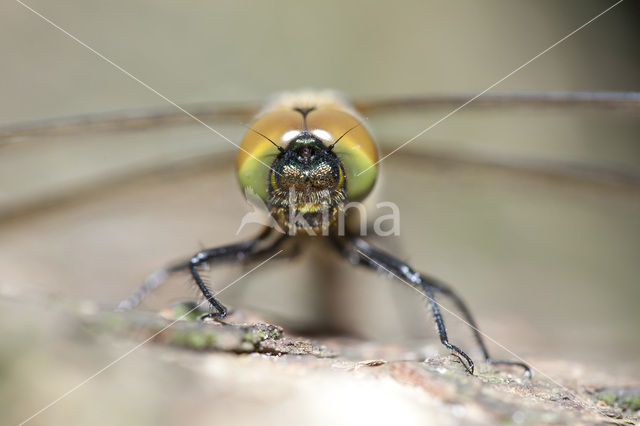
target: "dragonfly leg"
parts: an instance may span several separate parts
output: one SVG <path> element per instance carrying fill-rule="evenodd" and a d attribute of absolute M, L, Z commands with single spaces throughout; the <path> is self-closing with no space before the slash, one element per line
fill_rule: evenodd
<path fill-rule="evenodd" d="M 531 377 L 531 369 L 526 363 L 514 361 L 494 360 L 489 354 L 476 322 L 475 321 L 468 308 L 464 302 L 450 287 L 443 283 L 431 278 L 422 276 L 424 278 L 431 281 L 432 288 L 437 291 L 450 298 L 462 314 L 465 320 L 472 330 L 476 341 L 481 351 L 486 362 L 493 365 L 517 366 L 524 369 L 524 373 L 527 377 Z"/>
<path fill-rule="evenodd" d="M 333 238 L 334 243 L 342 254 L 353 263 L 373 269 L 381 273 L 387 273 L 406 281 L 424 292 L 429 302 L 440 339 L 442 344 L 462 358 L 467 362 L 466 368 L 469 373 L 473 374 L 474 364 L 471 358 L 462 350 L 449 342 L 443 318 L 433 292 L 439 292 L 452 299 L 465 318 L 468 324 L 472 327 L 476 339 L 487 362 L 496 365 L 516 365 L 524 368 L 526 374 L 530 374 L 530 369 L 526 364 L 507 361 L 495 361 L 490 358 L 483 340 L 475 321 L 461 298 L 447 286 L 413 270 L 409 265 L 386 253 L 373 247 L 357 236 L 345 239 Z"/>
<path fill-rule="evenodd" d="M 286 234 L 281 235 L 261 248 L 258 248 L 258 244 L 274 233 L 271 228 L 266 228 L 259 236 L 252 240 L 236 244 L 203 250 L 195 254 L 190 260 L 188 264 L 188 268 L 196 284 L 203 295 L 210 305 L 215 311 L 205 315 L 200 319 L 209 318 L 221 319 L 226 316 L 228 312 L 227 308 L 218 301 L 207 287 L 198 270 L 198 265 L 207 264 L 229 262 L 240 262 L 252 260 L 273 253 L 282 242 L 287 238 Z"/>
<path fill-rule="evenodd" d="M 140 288 L 119 304 L 118 309 L 123 310 L 133 309 L 152 291 L 163 283 L 173 273 L 185 270 L 189 270 L 197 286 L 210 305 L 217 312 L 206 315 L 215 318 L 222 318 L 227 315 L 227 310 L 213 295 L 202 278 L 198 269 L 202 264 L 227 263 L 251 260 L 272 253 L 287 236 L 282 235 L 264 245 L 264 247 L 259 247 L 260 244 L 273 234 L 272 229 L 266 227 L 263 232 L 255 238 L 241 243 L 203 250 L 197 253 L 188 261 L 178 263 L 167 268 L 156 271 L 148 277 Z"/>

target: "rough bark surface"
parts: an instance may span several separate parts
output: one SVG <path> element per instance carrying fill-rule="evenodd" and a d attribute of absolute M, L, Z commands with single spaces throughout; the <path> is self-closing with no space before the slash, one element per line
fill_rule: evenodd
<path fill-rule="evenodd" d="M 4 374 L 3 421 L 19 422 L 114 360 L 118 362 L 30 421 L 34 424 L 79 424 L 91 420 L 97 424 L 171 424 L 177 422 L 223 422 L 227 424 L 457 424 L 637 424 L 640 407 L 640 385 L 559 360 L 534 359 L 534 378 L 522 378 L 520 369 L 498 369 L 479 362 L 474 376 L 467 373 L 458 359 L 452 355 L 420 360 L 415 350 L 343 338 L 308 339 L 289 335 L 282 328 L 236 312 L 223 323 L 198 320 L 198 309 L 185 315 L 192 307 L 185 304 L 158 314 L 132 311 L 117 313 L 104 311 L 91 304 L 75 305 L 60 301 L 46 301 L 47 309 L 37 302 L 38 314 L 27 321 L 20 301 L 4 299 L 3 319 L 7 330 L 0 360 Z M 26 328 L 7 327 L 7 315 L 25 320 Z"/>

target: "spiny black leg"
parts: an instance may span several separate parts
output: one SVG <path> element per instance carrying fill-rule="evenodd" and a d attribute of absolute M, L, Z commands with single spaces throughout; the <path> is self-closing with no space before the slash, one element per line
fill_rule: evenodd
<path fill-rule="evenodd" d="M 493 360 L 490 356 L 478 327 L 470 311 L 462 299 L 449 287 L 445 284 L 423 275 L 423 280 L 427 280 L 431 282 L 431 287 L 435 290 L 450 298 L 454 303 L 472 329 L 474 336 L 486 362 L 493 365 L 518 366 L 525 370 L 525 375 L 529 377 L 531 376 L 531 371 L 529 366 L 524 363 L 515 361 Z"/>
<path fill-rule="evenodd" d="M 494 361 L 490 357 L 476 323 L 468 309 L 460 297 L 444 284 L 416 272 L 403 262 L 379 250 L 372 247 L 361 238 L 352 238 L 345 240 L 334 238 L 334 242 L 343 255 L 348 258 L 354 263 L 363 265 L 381 272 L 390 273 L 406 280 L 424 291 L 430 304 L 442 344 L 468 361 L 468 371 L 473 372 L 473 362 L 464 352 L 449 342 L 441 314 L 432 292 L 437 291 L 451 298 L 472 328 L 477 342 L 487 363 L 495 365 L 511 365 L 520 366 L 525 370 L 525 374 L 530 376 L 530 369 L 525 363 L 506 361 Z"/>
<path fill-rule="evenodd" d="M 458 355 L 466 360 L 467 364 L 465 367 L 471 375 L 474 371 L 474 363 L 470 357 L 458 347 L 449 342 L 444 322 L 439 308 L 436 302 L 429 282 L 425 282 L 422 278 L 420 274 L 412 270 L 409 266 L 387 254 L 381 251 L 374 249 L 362 239 L 358 238 L 352 238 L 346 241 L 336 237 L 333 241 L 343 256 L 347 257 L 352 263 L 362 265 L 374 269 L 379 272 L 388 273 L 392 274 L 401 279 L 404 279 L 413 285 L 423 290 L 429 302 L 440 339 L 441 343 L 446 347 Z"/>
<path fill-rule="evenodd" d="M 219 319 L 225 318 L 228 312 L 227 308 L 218 301 L 211 293 L 202 279 L 197 269 L 198 265 L 207 260 L 200 260 L 199 255 L 204 254 L 201 252 L 192 258 L 190 264 L 190 271 L 195 282 L 203 295 L 212 307 L 216 309 L 216 313 L 210 313 L 203 315 L 200 319 L 202 320 L 208 317 Z"/>
<path fill-rule="evenodd" d="M 271 228 L 265 228 L 262 233 L 252 240 L 232 245 L 200 251 L 187 262 L 181 262 L 155 272 L 146 279 L 142 286 L 119 304 L 118 309 L 123 310 L 133 309 L 151 292 L 165 281 L 170 274 L 186 269 L 190 271 L 199 289 L 210 304 L 217 311 L 207 316 L 218 318 L 226 316 L 227 310 L 211 293 L 202 279 L 198 270 L 198 266 L 204 263 L 215 263 L 239 261 L 257 257 L 272 253 L 281 242 L 285 239 L 286 235 L 277 236 L 272 242 L 261 244 L 265 246 L 260 249 L 259 244 L 276 234 Z"/>
<path fill-rule="evenodd" d="M 209 318 L 221 319 L 226 316 L 228 312 L 227 308 L 218 301 L 210 291 L 202 279 L 198 270 L 198 266 L 205 263 L 216 263 L 234 261 L 241 261 L 271 253 L 287 238 L 286 234 L 280 236 L 263 248 L 256 249 L 257 244 L 268 237 L 272 232 L 271 228 L 266 228 L 264 232 L 255 239 L 246 242 L 215 248 L 203 250 L 199 252 L 190 259 L 188 266 L 192 276 L 196 284 L 205 298 L 216 311 L 205 315 L 200 319 Z"/>
<path fill-rule="evenodd" d="M 456 346 L 450 343 L 448 339 L 444 322 L 438 306 L 436 302 L 431 288 L 429 284 L 422 280 L 422 277 L 407 267 L 405 277 L 411 280 L 410 282 L 421 287 L 427 295 L 433 314 L 434 320 L 436 324 L 441 342 L 446 347 L 463 357 L 468 362 L 467 370 L 470 374 L 474 374 L 474 363 L 468 355 Z"/>

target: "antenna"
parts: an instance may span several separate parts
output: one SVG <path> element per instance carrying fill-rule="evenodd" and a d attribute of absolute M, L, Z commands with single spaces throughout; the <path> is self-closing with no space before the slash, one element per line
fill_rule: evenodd
<path fill-rule="evenodd" d="M 247 127 L 248 129 L 261 136 L 273 144 L 281 153 L 284 152 L 284 149 L 272 140 L 262 133 L 248 126 Z"/>
<path fill-rule="evenodd" d="M 343 137 L 354 129 L 360 126 L 361 124 L 360 122 L 349 129 L 344 133 L 332 144 L 328 147 L 328 151 L 330 152 L 334 147 Z"/>

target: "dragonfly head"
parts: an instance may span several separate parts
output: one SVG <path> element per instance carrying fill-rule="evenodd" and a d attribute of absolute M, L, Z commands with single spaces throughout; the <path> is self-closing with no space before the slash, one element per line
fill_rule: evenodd
<path fill-rule="evenodd" d="M 243 139 L 238 156 L 237 164 L 238 178 L 244 191 L 251 190 L 263 200 L 280 226 L 292 232 L 311 230 L 316 234 L 334 226 L 339 213 L 346 203 L 361 201 L 372 191 L 377 175 L 377 149 L 362 120 L 346 101 L 334 96 L 321 93 L 286 94 L 275 101 L 255 119 Z"/>

